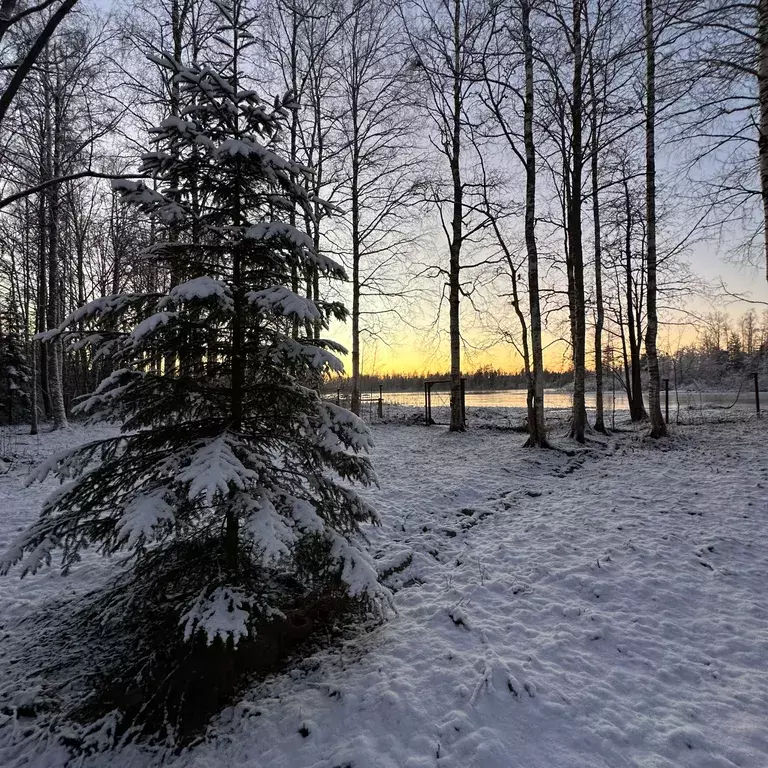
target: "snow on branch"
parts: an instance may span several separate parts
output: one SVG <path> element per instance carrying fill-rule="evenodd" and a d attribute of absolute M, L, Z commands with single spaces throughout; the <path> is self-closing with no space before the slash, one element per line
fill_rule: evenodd
<path fill-rule="evenodd" d="M 277 357 L 284 355 L 290 360 L 303 361 L 316 370 L 328 369 L 333 372 L 344 373 L 344 364 L 338 357 L 328 350 L 318 346 L 302 343 L 286 337 L 279 342 L 274 353 Z M 341 351 L 346 351 L 342 346 Z"/>
<path fill-rule="evenodd" d="M 332 541 L 330 556 L 342 563 L 341 579 L 347 586 L 349 595 L 353 597 L 367 597 L 375 604 L 381 606 L 391 604 L 392 598 L 391 592 L 380 584 L 377 571 L 373 560 L 368 553 L 350 543 L 344 536 L 335 535 Z"/>
<path fill-rule="evenodd" d="M 243 490 L 247 482 L 258 479 L 258 473 L 245 467 L 235 454 L 233 448 L 239 442 L 229 434 L 224 434 L 199 446 L 195 451 L 188 465 L 178 474 L 177 479 L 184 484 L 188 484 L 188 496 L 191 502 L 202 496 L 209 505 L 213 504 L 216 494 L 227 495 L 232 487 Z"/>
<path fill-rule="evenodd" d="M 130 333 L 129 337 L 136 345 L 145 337 L 152 334 L 159 328 L 168 324 L 170 320 L 179 313 L 173 312 L 162 311 L 154 314 L 139 323 Z"/>
<path fill-rule="evenodd" d="M 328 401 L 323 401 L 322 405 L 326 420 L 327 429 L 335 434 L 343 434 L 347 444 L 357 452 L 367 452 L 373 449 L 374 445 L 370 430 L 364 421 L 349 410 Z"/>
<path fill-rule="evenodd" d="M 274 172 L 290 172 L 294 169 L 290 162 L 263 146 L 254 139 L 238 139 L 230 138 L 220 143 L 216 152 L 218 157 L 242 157 L 246 158 L 257 157 Z"/>
<path fill-rule="evenodd" d="M 216 588 L 211 594 L 201 593 L 188 612 L 181 617 L 180 623 L 184 628 L 184 640 L 189 641 L 196 632 L 203 632 L 210 646 L 219 636 L 223 642 L 230 638 L 235 646 L 249 634 L 248 626 L 251 617 L 248 610 L 249 596 L 231 587 L 222 586 Z"/>
<path fill-rule="evenodd" d="M 290 545 L 294 544 L 296 540 L 295 534 L 287 519 L 279 512 L 268 495 L 264 493 L 257 499 L 249 499 L 247 505 L 251 509 L 247 520 L 246 529 L 254 544 L 261 554 L 262 561 L 265 565 L 272 561 L 276 561 L 290 554 Z"/>
<path fill-rule="evenodd" d="M 245 232 L 245 237 L 249 239 L 264 241 L 276 238 L 286 239 L 296 246 L 305 248 L 314 251 L 314 246 L 312 238 L 306 233 L 287 223 L 276 221 L 269 221 L 267 222 L 261 222 L 250 227 Z"/>
<path fill-rule="evenodd" d="M 144 210 L 153 212 L 166 224 L 181 222 L 187 217 L 187 211 L 178 203 L 169 199 L 161 193 L 148 187 L 141 181 L 136 182 L 125 179 L 115 179 L 112 183 L 112 189 L 120 194 L 125 202 L 138 206 Z M 144 157 L 145 163 L 152 157 L 148 155 Z"/>
<path fill-rule="evenodd" d="M 208 276 L 201 276 L 175 286 L 170 291 L 167 297 L 160 302 L 157 308 L 161 309 L 171 303 L 202 301 L 217 297 L 226 309 L 231 309 L 233 305 L 232 293 L 230 288 L 223 282 Z"/>
<path fill-rule="evenodd" d="M 89 414 L 93 420 L 100 416 L 105 419 L 114 414 L 113 407 L 118 404 L 123 395 L 139 380 L 145 377 L 145 373 L 127 368 L 121 368 L 113 371 L 103 379 L 93 392 L 75 405 L 72 410 L 73 414 Z"/>
<path fill-rule="evenodd" d="M 128 548 L 132 548 L 143 540 L 150 539 L 155 528 L 165 522 L 171 522 L 175 519 L 173 508 L 165 501 L 166 490 L 162 489 L 151 493 L 138 495 L 127 504 L 117 524 L 117 535 L 118 541 L 127 543 Z"/>
<path fill-rule="evenodd" d="M 57 328 L 37 334 L 34 338 L 40 341 L 46 342 L 57 338 L 79 322 L 100 319 L 113 318 L 130 308 L 147 302 L 147 300 L 160 295 L 136 294 L 113 294 L 90 301 L 70 314 Z"/>
<path fill-rule="evenodd" d="M 322 314 L 316 305 L 311 299 L 298 295 L 285 286 L 275 286 L 259 291 L 253 291 L 246 293 L 245 297 L 251 303 L 274 314 L 282 315 L 288 317 L 294 317 L 300 321 L 308 320 L 313 321 L 322 319 Z"/>

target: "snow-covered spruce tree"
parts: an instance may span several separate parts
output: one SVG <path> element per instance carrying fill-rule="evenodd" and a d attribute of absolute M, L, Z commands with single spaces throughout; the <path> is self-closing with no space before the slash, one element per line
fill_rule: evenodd
<path fill-rule="evenodd" d="M 169 236 L 147 252 L 182 280 L 162 294 L 119 294 L 93 301 L 70 316 L 54 333 L 110 359 L 114 370 L 76 409 L 93 419 L 121 421 L 121 435 L 62 452 L 43 464 L 32 477 L 40 481 L 52 472 L 67 483 L 46 502 L 39 520 L 8 550 L 3 569 L 19 563 L 22 574 L 36 571 L 59 548 L 65 572 L 89 545 L 108 555 L 124 552 L 125 575 L 109 599 L 109 616 L 153 616 L 176 627 L 180 645 L 207 647 L 220 654 L 241 646 L 285 612 L 287 591 L 293 603 L 328 588 L 369 606 L 388 600 L 369 555 L 356 542 L 360 523 L 376 521 L 375 512 L 351 486 L 376 481 L 366 453 L 372 442 L 365 424 L 348 411 L 322 399 L 307 384 L 321 371 L 342 369 L 334 341 L 292 338 L 291 326 L 346 316 L 342 304 L 305 299 L 290 290 L 292 268 L 342 279 L 343 268 L 314 249 L 311 237 L 286 223 L 293 209 L 311 217 L 314 202 L 304 185 L 310 170 L 287 160 L 280 150 L 280 133 L 293 107 L 290 93 L 269 106 L 244 82 L 241 57 L 252 41 L 244 2 L 217 2 L 222 21 L 216 37 L 227 50 L 224 64 L 190 69 L 164 55 L 155 60 L 174 74 L 187 105 L 181 116 L 167 119 L 154 131 L 155 151 L 143 157 L 143 172 L 157 180 L 156 190 L 140 182 L 116 181 L 113 185 L 125 201 L 161 221 Z M 175 642 L 153 629 L 136 625 L 134 630 L 164 646 Z"/>
<path fill-rule="evenodd" d="M 8 424 L 17 423 L 23 419 L 29 414 L 30 404 L 29 392 L 31 384 L 31 375 L 27 357 L 22 343 L 17 334 L 7 333 L 0 336 L 0 421 Z"/>
<path fill-rule="evenodd" d="M 0 333 L 0 423 L 17 423 L 29 415 L 30 405 L 31 372 L 27 355 L 21 336 L 21 322 L 15 307 L 11 306 L 3 317 L 3 329 Z"/>

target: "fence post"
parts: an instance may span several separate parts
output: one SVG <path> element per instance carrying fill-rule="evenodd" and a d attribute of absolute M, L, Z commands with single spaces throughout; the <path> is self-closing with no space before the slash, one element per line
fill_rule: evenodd
<path fill-rule="evenodd" d="M 664 378 L 665 390 L 665 423 L 669 424 L 669 378 Z"/>
<path fill-rule="evenodd" d="M 616 392 L 615 387 L 616 381 L 615 372 L 612 377 L 612 418 L 611 420 L 612 430 L 615 430 L 616 399 Z"/>
<path fill-rule="evenodd" d="M 461 377 L 460 384 L 461 406 L 461 411 L 462 427 L 466 427 L 465 397 L 465 379 Z"/>
<path fill-rule="evenodd" d="M 425 381 L 424 388 L 424 393 L 425 401 L 424 399 L 425 407 L 425 425 L 428 426 L 430 425 L 430 417 L 429 396 L 429 384 Z"/>
<path fill-rule="evenodd" d="M 379 389 L 378 412 L 378 416 L 381 420 L 383 417 L 383 385 L 379 385 Z"/>
<path fill-rule="evenodd" d="M 758 419 L 760 416 L 760 405 L 759 388 L 758 373 L 756 370 L 754 373 L 754 380 L 755 400 L 756 412 Z"/>
<path fill-rule="evenodd" d="M 336 402 L 337 406 L 340 406 L 340 389 L 341 388 L 337 389 Z"/>

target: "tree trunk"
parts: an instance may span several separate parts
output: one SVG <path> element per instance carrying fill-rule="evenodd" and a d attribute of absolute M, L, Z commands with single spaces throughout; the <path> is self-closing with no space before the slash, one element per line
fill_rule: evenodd
<path fill-rule="evenodd" d="M 357 259 L 353 255 L 352 315 L 351 319 L 352 329 L 352 376 L 351 407 L 352 412 L 359 416 L 361 407 L 360 368 L 360 339 L 359 316 L 360 291 L 359 280 L 359 254 Z"/>
<path fill-rule="evenodd" d="M 188 8 L 187 4 L 181 4 L 179 0 L 171 0 L 171 34 L 173 46 L 173 58 L 180 62 L 183 60 L 185 15 L 183 11 Z M 167 104 L 169 115 L 177 118 L 181 113 L 182 101 L 180 84 L 174 76 L 169 84 L 169 99 Z M 167 353 L 164 357 L 164 371 L 166 375 L 180 375 L 186 352 L 186 347 L 182 346 L 176 353 Z M 170 288 L 180 283 L 186 278 L 177 258 L 172 263 L 169 273 Z M 178 224 L 171 224 L 168 228 L 168 240 L 172 243 L 178 242 L 180 233 Z M 179 179 L 174 177 L 171 181 L 172 189 L 179 189 Z M 172 198 L 177 202 L 181 201 L 179 193 L 174 193 Z"/>
<path fill-rule="evenodd" d="M 38 370 L 36 346 L 34 340 L 30 340 L 30 306 L 34 289 L 31 282 L 31 277 L 33 254 L 31 231 L 32 217 L 30 210 L 30 199 L 26 198 L 24 202 L 23 263 L 23 297 L 22 301 L 23 311 L 23 330 L 24 348 L 29 354 L 31 369 L 30 394 L 30 435 L 38 435 Z"/>
<path fill-rule="evenodd" d="M 57 328 L 63 319 L 63 281 L 61 277 L 62 255 L 60 251 L 60 239 L 59 222 L 61 213 L 60 208 L 60 185 L 52 185 L 47 191 L 49 199 L 48 212 L 48 296 L 47 319 L 48 329 Z M 63 353 L 61 339 L 56 339 L 45 343 L 48 362 L 48 379 L 54 429 L 62 429 L 68 426 L 63 387 Z M 61 97 L 61 83 L 57 72 L 54 95 L 54 112 L 52 143 L 52 178 L 61 176 L 61 151 L 64 114 Z"/>
<path fill-rule="evenodd" d="M 632 401 L 631 386 L 630 367 L 627 346 L 627 340 L 621 300 L 621 293 L 618 289 L 618 280 L 617 282 L 617 294 L 616 294 L 618 309 L 617 316 L 621 345 L 621 359 L 624 371 L 624 376 L 622 383 L 628 396 L 628 403 L 631 412 Z"/>
<path fill-rule="evenodd" d="M 660 384 L 660 375 L 657 345 L 658 318 L 657 313 L 657 279 L 655 159 L 655 37 L 653 11 L 653 0 L 645 0 L 646 86 L 646 202 L 647 234 L 647 322 L 645 344 L 649 375 L 649 405 L 651 429 L 651 436 L 655 438 L 666 436 L 667 432 L 661 409 Z"/>
<path fill-rule="evenodd" d="M 243 255 L 239 247 L 234 247 L 232 255 L 233 306 L 232 327 L 231 374 L 231 415 L 232 431 L 239 432 L 242 428 L 246 377 L 245 326 L 245 287 L 243 283 Z M 232 573 L 236 572 L 239 565 L 239 520 L 236 511 L 228 504 L 225 513 L 225 522 L 224 549 L 227 566 Z M 239 161 L 237 163 L 234 176 L 235 194 L 235 203 L 231 222 L 236 229 L 244 224 L 242 208 L 242 187 Z M 233 88 L 236 94 L 239 90 L 239 44 L 237 27 L 233 25 L 233 67 L 234 76 Z M 235 138 L 240 139 L 239 124 L 235 124 Z M 255 337 L 258 329 L 253 327 L 251 333 Z"/>
<path fill-rule="evenodd" d="M 47 312 L 49 304 L 48 292 L 49 240 L 48 214 L 49 195 L 46 189 L 38 193 L 37 221 L 38 235 L 36 333 L 44 333 L 47 329 Z M 50 90 L 45 79 L 43 82 L 42 92 L 43 110 L 40 127 L 39 177 L 41 182 L 51 179 L 52 132 L 51 121 L 52 106 Z M 43 412 L 46 419 L 51 417 L 52 411 L 49 386 L 47 347 L 40 342 L 37 347 L 40 386 L 43 402 Z M 49 62 L 46 50 L 42 59 L 42 64 L 47 73 Z"/>
<path fill-rule="evenodd" d="M 535 230 L 536 216 L 536 159 L 533 132 L 534 90 L 534 66 L 533 45 L 530 26 L 531 0 L 521 0 L 523 45 L 525 62 L 524 137 L 526 165 L 525 239 L 527 255 L 532 369 L 528 384 L 528 409 L 529 439 L 527 444 L 533 447 L 547 447 L 547 442 L 544 416 L 543 365 L 543 356 L 537 245 Z"/>
<path fill-rule="evenodd" d="M 624 246 L 625 252 L 625 258 L 624 262 L 626 299 L 627 327 L 630 363 L 626 373 L 627 393 L 631 420 L 635 422 L 643 420 L 647 417 L 643 402 L 640 362 L 640 348 L 641 340 L 638 336 L 635 318 L 635 302 L 632 266 L 632 214 L 630 193 L 626 178 L 624 184 L 626 225 Z"/>
<path fill-rule="evenodd" d="M 0 123 L 2 123 L 9 109 L 19 90 L 30 73 L 59 25 L 73 8 L 78 0 L 65 0 L 48 18 L 45 25 L 40 31 L 28 50 L 16 67 L 12 77 L 6 84 L 0 95 Z"/>
<path fill-rule="evenodd" d="M 758 40 L 758 80 L 759 124 L 758 147 L 761 190 L 764 221 L 764 256 L 766 268 L 766 279 L 768 279 L 768 0 L 758 0 L 757 12 Z"/>
<path fill-rule="evenodd" d="M 324 180 L 325 145 L 322 121 L 323 116 L 321 108 L 323 94 L 314 78 L 312 95 L 314 122 L 312 128 L 316 136 L 315 145 L 315 160 L 313 164 L 314 174 L 312 182 L 312 189 L 316 199 L 313 204 L 314 218 L 311 229 L 314 248 L 319 254 L 321 247 L 321 222 L 323 215 L 323 208 L 319 201 L 322 197 Z M 319 285 L 320 281 L 319 270 L 313 267 L 309 269 L 308 282 L 308 297 L 318 301 L 320 297 Z M 310 323 L 309 332 L 310 337 L 316 339 L 320 338 L 322 326 L 318 319 Z M 359 200 L 358 202 L 358 219 L 359 217 Z M 322 383 L 318 379 L 318 387 Z"/>
<path fill-rule="evenodd" d="M 594 429 L 598 432 L 605 434 L 603 384 L 602 336 L 604 324 L 604 312 L 602 282 L 602 252 L 599 192 L 599 131 L 598 106 L 595 83 L 593 56 L 589 54 L 589 81 L 592 116 L 592 140 L 591 163 L 594 240 L 594 254 L 595 294 L 596 312 L 594 334 L 595 378 L 595 388 L 596 410 Z"/>
<path fill-rule="evenodd" d="M 593 206 L 594 228 L 595 274 L 595 291 L 596 313 L 594 335 L 596 412 L 594 430 L 605 434 L 607 430 L 604 421 L 604 392 L 602 346 L 602 335 L 604 324 L 604 310 L 602 284 L 602 264 L 601 231 L 597 176 L 597 158 L 596 153 L 593 159 Z"/>
<path fill-rule="evenodd" d="M 290 39 L 290 85 L 293 97 L 297 102 L 300 98 L 298 80 L 298 39 L 299 25 L 298 6 L 291 4 L 291 27 L 292 33 Z M 291 112 L 290 133 L 290 158 L 292 162 L 298 162 L 299 113 L 294 108 Z M 294 265 L 291 269 L 291 289 L 294 293 L 299 294 L 299 277 L 298 268 Z M 292 337 L 297 340 L 299 336 L 299 324 L 298 319 L 294 319 L 292 325 Z M 297 214 L 294 206 L 289 213 L 289 222 L 292 226 L 296 226 Z M 298 181 L 294 174 L 293 181 Z"/>
<path fill-rule="evenodd" d="M 352 381 L 351 406 L 352 412 L 359 416 L 361 407 L 360 376 L 360 266 L 361 253 L 360 232 L 360 202 L 359 175 L 360 167 L 358 126 L 358 99 L 357 82 L 353 81 L 351 93 L 352 145 L 351 169 L 352 175 L 351 179 L 352 251 Z"/>
<path fill-rule="evenodd" d="M 461 42 L 461 0 L 454 0 L 453 29 L 454 56 L 453 67 L 453 106 L 450 162 L 453 186 L 452 237 L 450 245 L 449 292 L 451 382 L 450 397 L 450 431 L 463 431 L 465 427 L 461 393 L 460 288 L 461 250 L 463 238 L 463 189 L 460 164 L 461 142 L 461 112 L 462 102 L 460 72 Z"/>
<path fill-rule="evenodd" d="M 353 252 L 352 281 L 352 308 L 351 312 L 352 334 L 352 379 L 351 408 L 352 412 L 359 416 L 361 405 L 361 395 L 360 378 L 361 374 L 360 357 L 360 254 L 359 231 L 359 203 L 356 185 L 356 171 L 353 171 L 352 212 L 352 248 Z"/>
<path fill-rule="evenodd" d="M 571 144 L 571 173 L 570 196 L 567 217 L 573 300 L 573 319 L 572 328 L 574 383 L 571 430 L 570 435 L 579 442 L 584 442 L 587 422 L 585 403 L 585 341 L 586 331 L 582 227 L 581 220 L 583 157 L 582 134 L 582 80 L 583 64 L 581 30 L 582 0 L 574 0 L 572 20 L 573 46 L 573 70 L 571 114 L 572 129 Z"/>
<path fill-rule="evenodd" d="M 38 393 L 37 370 L 37 352 L 33 341 L 31 347 L 32 351 L 31 358 L 31 386 L 30 407 L 31 411 L 30 416 L 30 435 L 38 435 Z"/>
<path fill-rule="evenodd" d="M 81 232 L 77 239 L 76 250 L 76 268 L 77 306 L 80 307 L 84 306 L 86 293 L 84 269 L 85 259 L 85 234 Z M 87 350 L 84 348 L 77 353 L 78 369 L 78 386 L 76 392 L 79 396 L 89 392 L 88 380 L 89 368 L 89 355 Z M 78 331 L 83 334 L 85 327 L 84 322 L 81 320 L 78 324 Z M 77 204 L 73 198 L 73 205 Z"/>
<path fill-rule="evenodd" d="M 48 305 L 48 289 L 47 285 L 48 261 L 48 231 L 46 209 L 48 196 L 45 191 L 39 194 L 38 215 L 38 276 L 36 318 L 36 333 L 42 333 L 47 330 L 46 313 Z M 48 376 L 48 362 L 45 344 L 38 344 L 32 353 L 37 355 L 37 367 L 39 368 L 40 388 L 43 400 L 43 411 L 46 418 L 50 418 L 52 412 Z M 44 147 L 48 146 L 46 137 Z M 45 165 L 43 165 L 43 173 L 45 173 Z"/>

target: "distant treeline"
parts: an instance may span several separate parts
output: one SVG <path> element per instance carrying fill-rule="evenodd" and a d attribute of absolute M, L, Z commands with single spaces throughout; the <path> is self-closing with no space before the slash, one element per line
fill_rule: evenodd
<path fill-rule="evenodd" d="M 744 380 L 750 378 L 757 372 L 761 388 L 768 386 L 768 345 L 746 352 L 737 343 L 733 336 L 729 341 L 728 349 L 689 347 L 678 350 L 674 356 L 668 358 L 664 361 L 663 374 L 679 387 L 722 390 L 737 389 Z"/>
<path fill-rule="evenodd" d="M 412 391 L 423 391 L 425 381 L 446 380 L 450 378 L 449 372 L 431 372 L 427 373 L 368 375 L 361 375 L 361 392 L 376 392 L 381 385 L 385 392 Z M 503 390 L 510 389 L 525 389 L 528 381 L 524 372 L 511 373 L 487 367 L 465 374 L 467 391 Z M 574 374 L 570 371 L 562 372 L 544 371 L 544 388 L 558 388 L 569 385 L 572 381 Z M 327 383 L 327 390 L 339 389 L 346 391 L 351 388 L 350 379 L 343 377 L 333 379 Z"/>
<path fill-rule="evenodd" d="M 671 387 L 729 391 L 739 389 L 743 379 L 751 377 L 755 371 L 759 374 L 761 388 L 768 388 L 768 343 L 746 350 L 739 343 L 738 337 L 732 334 L 727 338 L 728 346 L 724 350 L 713 344 L 693 345 L 676 350 L 673 355 L 660 355 L 662 378 L 669 378 Z M 379 386 L 386 392 L 423 391 L 425 381 L 446 380 L 450 377 L 446 371 L 425 373 L 366 375 L 361 376 L 361 393 L 378 392 Z M 480 391 L 514 389 L 525 389 L 528 383 L 524 372 L 511 373 L 485 366 L 465 375 L 467 391 Z M 622 359 L 616 356 L 611 360 L 606 353 L 604 360 L 605 388 L 611 390 L 613 373 L 616 377 L 616 389 L 623 389 L 625 371 Z M 562 372 L 546 371 L 544 375 L 544 387 L 550 389 L 571 389 L 573 380 L 573 371 L 567 370 Z M 326 382 L 324 389 L 329 392 L 340 391 L 347 394 L 351 389 L 351 380 L 346 377 L 336 377 Z M 645 356 L 640 357 L 643 387 L 647 387 L 647 367 Z M 594 388 L 594 371 L 587 369 L 586 384 L 588 392 Z"/>

